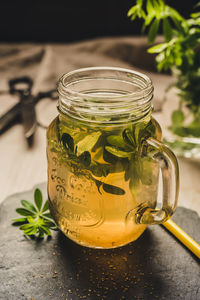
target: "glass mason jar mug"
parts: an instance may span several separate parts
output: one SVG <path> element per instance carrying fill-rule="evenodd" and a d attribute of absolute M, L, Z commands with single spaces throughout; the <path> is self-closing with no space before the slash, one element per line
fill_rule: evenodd
<path fill-rule="evenodd" d="M 146 75 L 130 70 L 111 67 L 94 67 L 76 70 L 62 76 L 58 84 L 59 101 L 58 106 L 59 114 L 49 127 L 47 133 L 48 185 L 49 204 L 52 215 L 61 231 L 68 237 L 79 244 L 90 247 L 99 248 L 112 248 L 124 245 L 138 238 L 149 224 L 158 224 L 164 222 L 174 213 L 177 203 L 179 176 L 177 160 L 171 150 L 161 142 L 161 130 L 159 125 L 151 115 L 153 90 L 152 82 Z M 160 178 L 162 178 L 162 198 L 160 202 L 158 195 Z"/>

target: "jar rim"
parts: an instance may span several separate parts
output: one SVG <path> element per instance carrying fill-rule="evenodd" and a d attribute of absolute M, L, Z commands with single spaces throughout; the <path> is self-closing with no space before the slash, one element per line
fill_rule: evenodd
<path fill-rule="evenodd" d="M 121 123 L 127 120 L 130 121 L 140 119 L 149 113 L 152 109 L 153 85 L 151 79 L 146 75 L 136 71 L 118 67 L 111 67 L 99 66 L 97 67 L 92 67 L 76 69 L 63 75 L 58 82 L 58 90 L 59 96 L 58 107 L 60 112 L 71 116 L 76 119 L 88 121 L 94 123 L 101 123 L 101 119 L 105 123 L 110 123 L 110 120 L 115 123 Z"/>
<path fill-rule="evenodd" d="M 130 96 L 133 101 L 133 98 L 139 99 L 144 98 L 144 96 L 150 94 L 148 93 L 153 93 L 153 86 L 152 81 L 148 76 L 143 73 L 133 70 L 125 68 L 118 67 L 103 66 L 99 66 L 95 67 L 89 67 L 76 69 L 66 73 L 62 75 L 58 82 L 58 91 L 61 95 L 65 96 L 69 96 L 70 95 L 75 97 L 82 98 L 86 96 L 86 93 L 78 92 L 69 87 L 69 84 L 66 85 L 65 82 L 67 79 L 74 75 L 82 73 L 89 71 L 89 72 L 94 71 L 117 71 L 129 74 L 129 78 L 131 75 L 138 78 L 138 79 L 142 80 L 145 85 L 142 89 L 138 91 L 134 91 L 126 94 L 120 95 L 106 95 L 106 99 L 112 100 L 130 98 Z M 102 99 L 103 97 L 102 95 L 98 95 L 92 93 L 88 94 L 87 93 L 87 98 L 92 100 L 95 96 L 96 99 Z"/>

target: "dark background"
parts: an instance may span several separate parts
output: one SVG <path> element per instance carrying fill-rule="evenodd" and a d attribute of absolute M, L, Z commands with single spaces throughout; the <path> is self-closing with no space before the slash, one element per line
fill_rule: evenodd
<path fill-rule="evenodd" d="M 8 42 L 21 41 L 48 42 L 66 42 L 94 38 L 92 37 L 106 36 L 139 35 L 141 30 L 141 24 L 140 20 L 132 22 L 126 15 L 130 7 L 135 4 L 134 0 L 72 0 L 0 0 L 0 41 Z M 199 0 L 182 1 L 184 0 L 170 0 L 165 2 L 177 9 L 183 15 L 188 17 L 194 6 Z"/>

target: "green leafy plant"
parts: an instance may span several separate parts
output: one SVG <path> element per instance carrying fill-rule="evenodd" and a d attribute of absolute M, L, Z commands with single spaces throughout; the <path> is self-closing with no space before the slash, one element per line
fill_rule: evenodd
<path fill-rule="evenodd" d="M 157 37 L 158 33 L 162 31 L 164 38 L 164 42 L 156 45 L 148 49 L 148 53 L 156 54 L 156 61 L 158 71 L 166 70 L 170 69 L 177 79 L 175 85 L 178 90 L 178 94 L 180 98 L 179 107 L 172 115 L 172 122 L 170 129 L 173 133 L 179 136 L 191 136 L 200 137 L 200 13 L 199 11 L 191 13 L 188 19 L 181 16 L 181 15 L 178 11 L 166 4 L 164 0 L 135 0 L 136 4 L 128 10 L 128 15 L 133 21 L 138 17 L 144 21 L 142 28 L 142 31 L 148 30 L 148 40 L 149 44 L 153 43 Z M 195 9 L 200 8 L 200 2 L 196 5 Z M 184 105 L 188 108 L 187 112 L 184 111 Z M 187 121 L 189 116 L 192 117 L 192 121 Z"/>
<path fill-rule="evenodd" d="M 38 238 L 42 238 L 46 235 L 51 237 L 51 230 L 55 230 L 58 228 L 57 227 L 49 211 L 48 202 L 48 200 L 46 200 L 43 206 L 43 197 L 40 189 L 36 188 L 34 192 L 34 199 L 35 205 L 32 203 L 26 200 L 21 200 L 22 208 L 17 208 L 16 211 L 19 215 L 23 216 L 22 218 L 18 218 L 13 220 L 13 225 L 18 226 L 20 230 L 24 231 L 24 234 L 30 236 Z"/>

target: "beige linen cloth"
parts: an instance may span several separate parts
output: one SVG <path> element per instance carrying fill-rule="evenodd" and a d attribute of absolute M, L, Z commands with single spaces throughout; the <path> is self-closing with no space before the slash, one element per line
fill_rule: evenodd
<path fill-rule="evenodd" d="M 145 73 L 152 79 L 154 87 L 154 98 L 153 102 L 155 111 L 160 111 L 163 106 L 166 88 L 173 82 L 172 76 L 165 74 L 160 74 L 156 72 L 154 56 L 146 52 L 148 47 L 146 37 L 107 37 L 105 38 L 98 38 L 86 41 L 82 41 L 65 44 L 29 44 L 25 43 L 17 44 L 0 44 L 0 115 L 4 113 L 8 108 L 18 101 L 17 97 L 11 96 L 4 93 L 8 88 L 8 79 L 15 77 L 26 75 L 30 76 L 34 80 L 33 90 L 33 94 L 44 91 L 56 88 L 56 83 L 62 74 L 75 69 L 83 67 L 98 66 L 111 66 L 127 68 Z M 34 144 L 32 148 L 28 148 L 26 141 L 23 134 L 23 125 L 17 124 L 0 136 L 0 180 L 1 184 L 0 203 L 8 195 L 29 189 L 38 183 L 43 182 L 47 180 L 46 163 L 46 155 L 45 148 L 46 144 L 45 135 L 45 129 L 38 127 L 35 136 Z M 40 122 L 44 121 L 48 123 L 57 115 L 56 105 L 55 101 L 50 101 L 46 99 L 36 105 L 37 118 Z M 190 186 L 198 185 L 195 178 L 199 178 L 199 169 L 197 168 L 192 170 L 193 173 L 192 180 L 189 175 L 184 177 L 184 181 L 188 187 L 188 193 L 191 194 Z M 176 96 L 173 92 L 169 102 L 169 107 L 173 106 Z M 162 126 L 165 114 L 157 113 L 158 119 Z M 185 174 L 190 174 L 188 165 L 183 163 L 182 167 Z"/>
<path fill-rule="evenodd" d="M 7 90 L 7 82 L 9 78 L 18 76 L 29 75 L 34 81 L 34 85 L 33 92 L 37 92 L 54 88 L 59 77 L 66 72 L 82 67 L 99 66 L 112 66 L 133 69 L 144 73 L 151 77 L 155 88 L 154 97 L 154 103 L 155 109 L 160 108 L 160 104 L 163 100 L 164 92 L 168 84 L 171 83 L 171 76 L 156 73 L 154 56 L 147 53 L 147 42 L 145 37 L 120 37 L 118 38 L 101 38 L 85 41 L 68 44 L 47 44 L 43 45 L 29 44 L 12 44 L 0 45 L 0 90 Z"/>

